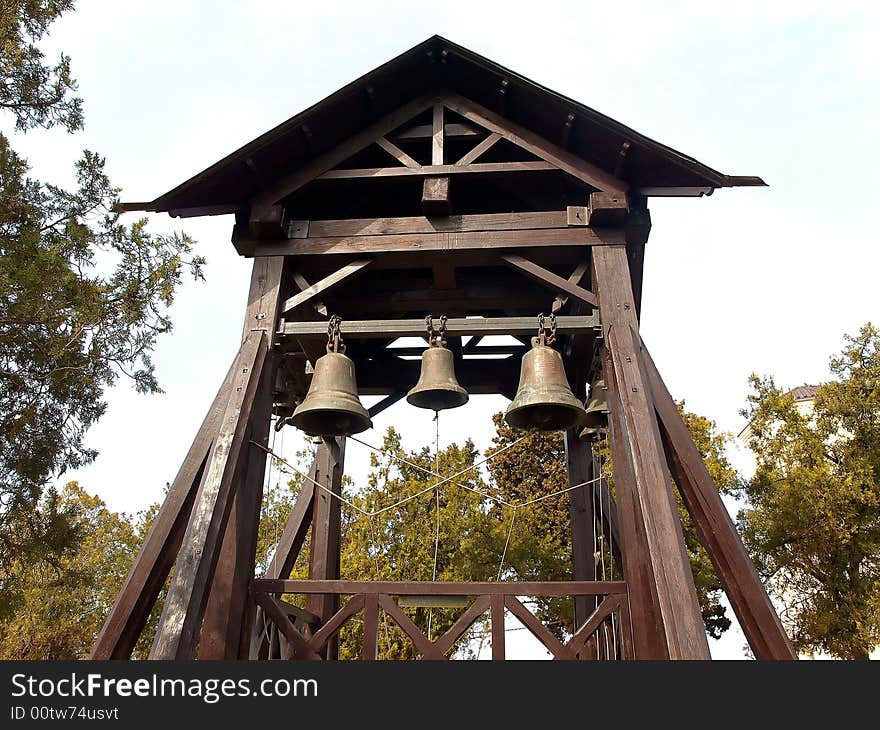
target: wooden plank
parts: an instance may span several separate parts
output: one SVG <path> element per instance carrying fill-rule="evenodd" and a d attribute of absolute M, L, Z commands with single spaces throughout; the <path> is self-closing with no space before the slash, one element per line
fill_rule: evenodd
<path fill-rule="evenodd" d="M 513 162 L 475 163 L 465 165 L 445 164 L 424 165 L 418 168 L 398 167 L 340 169 L 329 170 L 315 179 L 321 181 L 407 177 L 419 177 L 473 174 L 503 174 L 551 171 L 560 169 L 555 165 L 544 161 L 515 161 Z"/>
<path fill-rule="evenodd" d="M 150 658 L 185 660 L 192 658 L 207 601 L 209 584 L 219 556 L 222 538 L 232 503 L 232 484 L 241 454 L 252 407 L 256 394 L 267 351 L 265 334 L 259 331 L 249 333 L 237 356 L 230 396 L 190 518 L 160 619 Z"/>
<path fill-rule="evenodd" d="M 413 621 L 409 618 L 389 595 L 380 592 L 378 597 L 379 605 L 398 625 L 408 636 L 424 659 L 444 659 L 445 657 L 439 654 L 434 644 L 430 641 Z M 378 581 L 375 586 L 378 588 Z"/>
<path fill-rule="evenodd" d="M 445 126 L 445 138 L 449 139 L 454 138 L 467 138 L 477 136 L 484 136 L 486 131 L 469 124 L 455 123 L 447 123 Z M 433 137 L 433 124 L 423 124 L 414 126 L 393 135 L 393 138 L 397 140 L 430 139 Z"/>
<path fill-rule="evenodd" d="M 417 169 L 421 167 L 419 163 L 385 137 L 380 137 L 377 141 L 378 145 L 405 166 L 410 168 Z"/>
<path fill-rule="evenodd" d="M 277 335 L 274 326 L 287 280 L 284 263 L 268 258 L 256 258 L 253 265 L 243 339 L 252 331 L 264 331 L 270 352 L 265 359 L 248 426 L 247 445 L 243 448 L 241 460 L 243 467 L 234 476 L 232 506 L 223 537 L 221 550 L 211 585 L 198 645 L 199 659 L 229 659 L 246 658 L 249 651 L 255 608 L 248 592 L 248 582 L 254 578 L 257 537 L 265 474 L 266 452 L 249 442 L 256 442 L 267 448 L 273 401 L 273 388 L 279 357 L 270 350 Z"/>
<path fill-rule="evenodd" d="M 484 318 L 451 318 L 447 320 L 447 336 L 453 337 L 501 334 L 518 335 L 533 335 L 537 330 L 537 319 L 533 317 L 488 317 Z M 425 319 L 409 319 L 405 320 L 343 320 L 340 325 L 342 335 L 353 339 L 370 338 L 384 339 L 411 336 L 421 337 L 425 332 Z M 600 324 L 597 316 L 557 316 L 557 332 L 561 334 L 582 334 L 595 333 Z M 326 322 L 283 322 L 282 334 L 303 338 L 315 338 L 326 337 Z"/>
<path fill-rule="evenodd" d="M 597 229 L 586 227 L 531 230 L 446 232 L 385 235 L 380 238 L 372 235 L 363 236 L 355 235 L 351 236 L 246 242 L 241 245 L 252 245 L 251 254 L 259 256 L 270 256 L 355 255 L 389 253 L 422 253 L 430 251 L 477 251 L 510 248 L 525 248 L 536 249 L 549 247 L 572 246 L 580 247 L 618 245 L 624 242 L 623 232 L 615 229 Z"/>
<path fill-rule="evenodd" d="M 471 605 L 438 640 L 434 642 L 434 646 L 439 653 L 445 656 L 452 650 L 455 644 L 480 616 L 484 614 L 490 607 L 490 596 L 478 596 Z"/>
<path fill-rule="evenodd" d="M 327 621 L 321 627 L 312 637 L 309 641 L 310 646 L 317 652 L 320 653 L 331 636 L 335 635 L 342 626 L 353 616 L 363 609 L 365 604 L 365 594 L 358 594 L 351 597 L 348 602 Z"/>
<path fill-rule="evenodd" d="M 761 580 L 751 561 L 733 522 L 728 513 L 674 400 L 665 385 L 648 351 L 643 347 L 641 351 L 642 362 L 649 381 L 669 465 L 683 500 L 703 542 L 751 648 L 758 659 L 793 660 L 797 658 Z"/>
<path fill-rule="evenodd" d="M 602 622 L 609 617 L 611 613 L 619 607 L 621 600 L 619 596 L 607 596 L 595 609 L 589 617 L 583 624 L 570 638 L 565 645 L 567 648 L 576 653 L 582 651 L 586 643 L 599 627 Z"/>
<path fill-rule="evenodd" d="M 169 490 L 163 503 L 94 644 L 90 659 L 100 660 L 129 658 L 177 556 L 214 439 L 217 432 L 230 391 L 234 367 L 233 363 L 224 379 Z"/>
<path fill-rule="evenodd" d="M 325 489 L 316 488 L 314 497 L 308 574 L 310 579 L 323 580 L 339 578 L 341 517 L 341 503 L 327 492 L 341 495 L 346 438 L 323 438 L 316 452 L 317 468 L 315 479 Z M 323 595 L 310 595 L 306 602 L 306 608 L 326 621 L 339 609 L 339 595 L 327 593 Z M 325 648 L 325 658 L 332 659 L 338 656 L 338 637 L 332 637 Z"/>
<path fill-rule="evenodd" d="M 301 291 L 306 291 L 312 286 L 300 272 L 295 270 L 290 274 L 293 281 Z M 316 312 L 327 318 L 329 313 L 326 306 L 321 299 L 316 298 L 312 301 L 312 305 Z"/>
<path fill-rule="evenodd" d="M 522 257 L 514 254 L 501 255 L 501 259 L 515 269 L 520 271 L 532 279 L 546 286 L 554 291 L 565 293 L 583 303 L 598 308 L 598 298 L 591 292 L 585 289 Z"/>
<path fill-rule="evenodd" d="M 364 606 L 363 635 L 361 651 L 361 660 L 375 660 L 378 658 L 379 620 L 379 596 L 374 593 L 364 594 Z"/>
<path fill-rule="evenodd" d="M 622 413 L 628 435 L 627 449 L 635 480 L 635 495 L 640 505 L 660 613 L 661 625 L 670 659 L 708 659 L 710 655 L 686 548 L 676 508 L 649 389 L 639 366 L 638 347 L 640 343 L 625 246 L 593 248 L 593 267 L 606 334 L 606 342 L 615 376 Z M 634 622 L 642 618 L 636 614 Z"/>
<path fill-rule="evenodd" d="M 507 595 L 504 599 L 504 606 L 523 623 L 523 624 L 553 655 L 555 659 L 573 660 L 577 659 L 576 654 L 563 644 L 514 596 Z"/>
<path fill-rule="evenodd" d="M 392 234 L 481 231 L 496 230 L 528 230 L 548 228 L 567 228 L 566 212 L 562 211 L 480 214 L 450 216 L 442 219 L 434 219 L 423 216 L 392 218 L 376 218 L 308 221 L 308 236 L 302 236 L 297 238 L 323 238 L 353 236 L 382 236 Z"/>
<path fill-rule="evenodd" d="M 295 628 L 287 616 L 268 595 L 260 593 L 254 593 L 255 602 L 264 610 L 266 615 L 283 635 L 293 648 L 294 658 L 316 660 L 322 659 L 309 645 L 305 639 Z"/>
<path fill-rule="evenodd" d="M 287 315 L 295 309 L 315 298 L 322 293 L 330 290 L 359 274 L 373 262 L 369 259 L 358 259 L 342 267 L 333 273 L 317 282 L 313 285 L 286 300 L 283 305 L 282 310 L 283 314 Z"/>
<path fill-rule="evenodd" d="M 414 100 L 387 115 L 372 125 L 350 137 L 338 146 L 319 156 L 285 176 L 257 195 L 251 201 L 252 215 L 264 208 L 275 204 L 293 193 L 323 173 L 331 169 L 392 131 L 434 104 L 436 100 L 436 94 L 430 93 Z"/>
<path fill-rule="evenodd" d="M 505 596 L 500 594 L 489 596 L 490 606 L 491 640 L 492 660 L 505 660 L 505 629 L 504 610 Z"/>
<path fill-rule="evenodd" d="M 470 582 L 396 581 L 312 580 L 280 580 L 258 579 L 253 582 L 253 590 L 269 593 L 314 594 L 333 593 L 350 595 L 371 591 L 394 596 L 411 595 L 415 596 L 446 595 L 469 596 L 495 595 L 528 596 L 561 596 L 627 594 L 627 583 L 620 581 L 528 581 L 516 582 L 474 581 Z"/>
<path fill-rule="evenodd" d="M 595 552 L 596 536 L 596 523 L 593 506 L 594 483 L 583 484 L 592 481 L 597 475 L 593 472 L 594 461 L 590 444 L 579 438 L 579 428 L 566 430 L 564 439 L 567 473 L 569 486 L 585 485 L 569 492 L 569 511 L 571 523 L 572 563 L 574 579 L 580 581 L 591 581 L 597 579 Z M 595 609 L 596 599 L 588 596 L 576 596 L 574 603 L 574 630 L 578 629 Z"/>
<path fill-rule="evenodd" d="M 582 261 L 577 265 L 572 273 L 568 278 L 569 282 L 574 285 L 579 285 L 581 281 L 589 269 L 589 261 Z M 565 306 L 569 300 L 568 295 L 560 294 L 555 299 L 551 307 L 551 313 L 558 314 Z"/>
<path fill-rule="evenodd" d="M 442 99 L 446 107 L 475 123 L 501 135 L 505 139 L 527 151 L 551 163 L 569 174 L 598 189 L 610 192 L 625 193 L 629 187 L 627 183 L 606 172 L 597 166 L 582 159 L 508 119 L 468 99 L 456 94 L 446 94 Z"/>
<path fill-rule="evenodd" d="M 488 137 L 478 144 L 470 151 L 461 157 L 455 164 L 458 166 L 467 165 L 472 163 L 494 145 L 502 138 L 497 132 L 493 132 Z"/>

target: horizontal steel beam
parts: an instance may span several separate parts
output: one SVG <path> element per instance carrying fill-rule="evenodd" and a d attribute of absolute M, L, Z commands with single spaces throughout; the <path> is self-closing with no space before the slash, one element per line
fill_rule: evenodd
<path fill-rule="evenodd" d="M 492 318 L 452 318 L 445 323 L 448 337 L 501 335 L 524 335 L 537 333 L 537 317 L 496 317 Z M 383 338 L 426 335 L 426 326 L 424 318 L 403 320 L 343 320 L 340 326 L 342 335 L 354 338 Z M 601 332 L 601 324 L 596 314 L 588 316 L 557 316 L 557 331 L 561 334 L 583 334 Z M 288 322 L 282 319 L 279 323 L 278 334 L 306 338 L 327 338 L 327 322 Z M 439 318 L 434 322 L 439 327 Z"/>

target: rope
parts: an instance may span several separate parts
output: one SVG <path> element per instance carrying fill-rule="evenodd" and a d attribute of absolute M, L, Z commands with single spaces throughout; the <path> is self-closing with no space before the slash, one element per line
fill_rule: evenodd
<path fill-rule="evenodd" d="M 440 494 L 439 485 L 435 483 L 435 511 L 436 517 L 432 576 L 431 581 L 436 583 L 439 547 L 440 519 Z M 434 468 L 435 473 L 439 470 L 439 415 L 440 411 L 436 411 L 434 419 L 435 423 L 435 445 Z M 427 636 L 429 641 L 431 640 L 432 632 L 433 606 L 428 611 Z"/>
<path fill-rule="evenodd" d="M 511 518 L 502 554 L 500 561 L 496 579 L 496 581 L 500 581 L 504 564 L 514 524 L 515 520 L 517 507 L 515 505 L 512 509 Z"/>

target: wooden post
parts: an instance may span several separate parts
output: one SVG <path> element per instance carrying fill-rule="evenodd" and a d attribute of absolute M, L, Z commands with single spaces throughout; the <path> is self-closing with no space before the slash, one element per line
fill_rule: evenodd
<path fill-rule="evenodd" d="M 129 659 L 177 556 L 216 432 L 229 396 L 233 372 L 231 367 L 214 400 L 172 485 L 95 643 L 90 660 Z"/>
<path fill-rule="evenodd" d="M 222 539 L 232 504 L 234 480 L 239 469 L 252 408 L 256 396 L 267 353 L 265 333 L 255 330 L 248 335 L 236 358 L 230 394 L 187 527 L 150 656 L 154 659 L 192 659 L 208 597 L 209 586 L 219 557 Z"/>
<path fill-rule="evenodd" d="M 259 257 L 254 260 L 242 337 L 244 342 L 252 331 L 264 332 L 269 350 L 248 426 L 242 465 L 236 472 L 232 510 L 226 525 L 220 556 L 211 585 L 199 646 L 199 659 L 227 659 L 246 658 L 249 652 L 255 608 L 248 595 L 248 582 L 253 578 L 257 536 L 265 473 L 266 453 L 250 441 L 267 446 L 272 412 L 273 388 L 279 357 L 272 351 L 278 314 L 285 291 L 284 259 L 274 260 L 270 257 Z"/>
<path fill-rule="evenodd" d="M 595 542 L 596 538 L 593 504 L 594 484 L 590 483 L 569 492 L 569 508 L 571 524 L 573 579 L 579 581 L 596 580 Z M 571 429 L 565 432 L 565 450 L 569 486 L 590 482 L 598 475 L 593 472 L 594 461 L 589 443 L 580 439 L 578 433 L 580 429 Z M 574 632 L 579 629 L 596 608 L 596 596 L 576 596 L 574 606 Z"/>
<path fill-rule="evenodd" d="M 345 437 L 323 439 L 317 450 L 316 457 L 317 468 L 315 480 L 325 488 L 315 487 L 310 550 L 309 579 L 339 579 L 341 516 L 341 503 L 327 492 L 341 495 L 345 447 Z M 338 595 L 317 594 L 308 596 L 306 608 L 325 622 L 338 611 Z M 324 656 L 328 659 L 338 658 L 338 639 L 334 637 L 325 645 Z"/>
<path fill-rule="evenodd" d="M 709 659 L 709 650 L 676 506 L 648 385 L 640 367 L 638 351 L 640 343 L 626 250 L 624 246 L 593 247 L 593 273 L 599 298 L 610 368 L 613 372 L 616 392 L 612 408 L 618 409 L 616 422 L 626 430 L 626 440 L 620 428 L 613 436 L 618 442 L 614 454 L 615 468 L 622 467 L 621 460 L 628 463 L 631 471 L 634 498 L 640 509 L 639 519 L 643 525 L 651 580 L 654 587 L 662 637 L 670 659 Z M 642 619 L 634 604 L 633 622 L 637 625 Z"/>
<path fill-rule="evenodd" d="M 702 542 L 708 553 L 749 644 L 758 659 L 792 660 L 797 658 L 766 591 L 750 559 L 675 402 L 665 385 L 648 351 L 643 347 L 640 354 L 649 380 L 669 465 L 687 509 L 696 526 Z"/>

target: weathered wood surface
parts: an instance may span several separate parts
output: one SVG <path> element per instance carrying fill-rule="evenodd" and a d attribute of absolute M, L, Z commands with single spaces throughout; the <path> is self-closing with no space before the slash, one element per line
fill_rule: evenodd
<path fill-rule="evenodd" d="M 797 657 L 757 572 L 728 513 L 676 404 L 666 387 L 648 351 L 643 346 L 641 357 L 651 388 L 668 462 L 685 504 L 745 635 L 757 659 L 793 660 Z"/>
<path fill-rule="evenodd" d="M 590 483 L 597 476 L 593 470 L 594 461 L 590 444 L 578 438 L 579 429 L 570 429 L 565 432 L 564 440 L 568 481 L 570 488 L 582 483 L 584 485 L 569 492 L 569 511 L 571 526 L 572 557 L 573 577 L 575 581 L 593 581 L 597 579 L 596 560 L 594 556 L 596 541 L 596 523 L 593 505 L 593 496 L 596 484 Z M 594 597 L 576 596 L 574 604 L 574 624 L 576 631 L 595 609 L 596 605 Z"/>
<path fill-rule="evenodd" d="M 366 267 L 371 263 L 371 259 L 359 259 L 347 264 L 331 274 L 302 291 L 287 299 L 281 307 L 281 311 L 286 315 L 295 309 L 315 299 L 320 295 L 340 285 L 349 281 L 354 277 L 363 272 Z"/>
<path fill-rule="evenodd" d="M 220 552 L 222 538 L 232 504 L 233 484 L 267 352 L 265 332 L 255 331 L 248 334 L 236 359 L 230 394 L 189 521 L 165 602 L 150 657 L 154 659 L 192 659 L 208 596 L 210 583 Z"/>
<path fill-rule="evenodd" d="M 546 286 L 552 290 L 574 298 L 589 306 L 598 307 L 597 297 L 590 291 L 518 255 L 509 254 L 500 256 L 502 260 L 509 265 L 534 280 Z"/>
<path fill-rule="evenodd" d="M 640 504 L 652 575 L 655 586 L 663 636 L 670 659 L 709 659 L 709 649 L 671 484 L 665 465 L 665 457 L 649 388 L 639 365 L 639 337 L 625 246 L 593 248 L 593 271 L 606 331 L 606 343 L 618 389 L 614 405 L 622 408 L 621 421 L 625 423 L 628 436 L 624 457 L 632 466 L 636 499 Z M 615 453 L 615 467 L 619 463 Z"/>
<path fill-rule="evenodd" d="M 549 247 L 618 245 L 624 242 L 624 235 L 620 230 L 583 227 L 567 227 L 530 230 L 501 230 L 391 234 L 378 237 L 374 235 L 359 235 L 270 240 L 237 240 L 236 246 L 254 256 L 279 256 L 352 255 L 441 251 L 478 251 L 511 248 L 541 249 Z"/>

